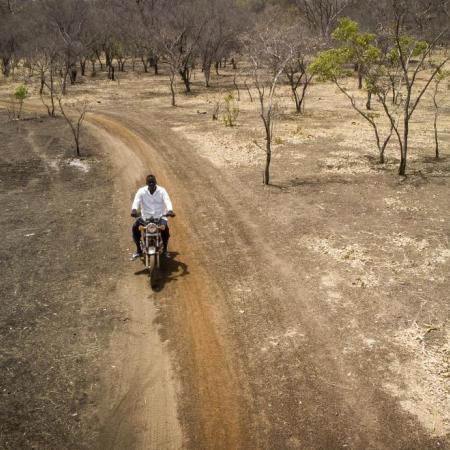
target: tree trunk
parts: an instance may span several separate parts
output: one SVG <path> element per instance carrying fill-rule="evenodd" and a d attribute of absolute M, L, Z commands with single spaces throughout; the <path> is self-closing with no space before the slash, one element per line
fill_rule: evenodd
<path fill-rule="evenodd" d="M 439 160 L 439 143 L 438 128 L 439 106 L 437 101 L 437 97 L 439 86 L 439 81 L 437 81 L 435 85 L 435 88 L 433 96 L 433 103 L 435 111 L 434 116 L 434 129 L 435 151 L 435 158 Z"/>
<path fill-rule="evenodd" d="M 266 185 L 268 185 L 270 181 L 270 174 L 271 154 L 271 140 L 270 131 L 266 130 L 266 140 L 267 138 L 266 145 L 266 161 L 265 165 L 263 183 Z"/>
<path fill-rule="evenodd" d="M 3 65 L 2 70 L 4 77 L 9 77 L 11 69 L 10 58 L 8 57 L 3 57 L 2 60 Z"/>
<path fill-rule="evenodd" d="M 91 61 L 92 69 L 91 73 L 91 77 L 95 77 L 97 73 L 96 70 L 95 61 L 93 58 Z"/>
<path fill-rule="evenodd" d="M 69 75 L 71 83 L 71 85 L 74 85 L 76 82 L 77 75 L 77 71 L 76 67 L 72 66 L 69 71 Z"/>
<path fill-rule="evenodd" d="M 210 85 L 211 65 L 209 63 L 207 66 L 206 64 L 203 68 L 205 80 L 205 86 L 209 88 L 210 86 Z"/>
<path fill-rule="evenodd" d="M 291 89 L 294 99 L 297 113 L 301 113 L 301 106 L 302 108 L 301 100 L 295 87 L 292 83 L 291 85 Z"/>
<path fill-rule="evenodd" d="M 80 62 L 81 74 L 83 76 L 85 76 L 86 68 L 86 59 L 82 58 L 81 60 L 80 58 Z"/>
<path fill-rule="evenodd" d="M 33 78 L 34 72 L 33 66 L 30 61 L 27 60 L 24 64 L 24 68 L 25 66 L 28 70 L 28 75 Z"/>
<path fill-rule="evenodd" d="M 159 69 L 158 64 L 159 59 L 157 56 L 153 55 L 152 56 L 148 58 L 149 65 L 154 68 L 154 74 L 156 77 L 159 73 Z"/>
<path fill-rule="evenodd" d="M 45 74 L 44 70 L 41 70 L 40 84 L 39 95 L 42 96 L 43 94 L 45 83 Z"/>
<path fill-rule="evenodd" d="M 434 129 L 435 147 L 435 158 L 438 159 L 439 159 L 440 156 L 439 151 L 439 144 L 438 129 L 437 125 L 438 119 L 438 114 L 436 111 L 434 119 Z"/>
<path fill-rule="evenodd" d="M 144 69 L 144 73 L 148 73 L 148 66 L 146 58 L 142 57 L 141 56 L 141 60 L 143 64 Z"/>
<path fill-rule="evenodd" d="M 109 65 L 108 68 L 108 77 L 111 81 L 115 81 L 115 69 L 114 65 Z"/>
<path fill-rule="evenodd" d="M 237 100 L 240 101 L 240 90 L 238 85 L 236 81 L 236 73 L 233 78 L 233 84 L 237 92 Z"/>
<path fill-rule="evenodd" d="M 267 186 L 270 182 L 270 174 L 271 154 L 272 150 L 271 146 L 272 142 L 272 129 L 271 122 L 272 120 L 270 111 L 267 112 L 267 117 L 261 116 L 263 120 L 265 128 L 266 134 L 266 159 L 264 172 L 263 177 L 263 183 Z"/>
<path fill-rule="evenodd" d="M 399 169 L 399 170 L 398 174 L 401 176 L 406 176 L 406 158 L 402 151 L 400 164 Z"/>
<path fill-rule="evenodd" d="M 81 156 L 79 140 L 79 136 L 78 135 L 75 139 L 76 143 L 76 153 L 79 158 Z"/>
<path fill-rule="evenodd" d="M 50 74 L 50 95 L 51 105 L 51 109 L 50 113 L 51 117 L 55 117 L 55 110 L 54 91 L 54 79 L 53 70 L 51 67 Z"/>
<path fill-rule="evenodd" d="M 17 116 L 18 120 L 19 118 L 20 120 L 22 111 L 23 105 L 23 100 L 20 100 L 19 103 L 19 110 Z"/>
<path fill-rule="evenodd" d="M 105 50 L 104 53 L 105 53 L 106 65 L 108 68 L 111 67 L 112 63 L 112 58 L 109 52 L 110 51 Z"/>
<path fill-rule="evenodd" d="M 253 97 L 251 93 L 250 89 L 246 81 L 244 81 L 244 84 L 248 93 L 251 103 L 253 102 Z"/>
<path fill-rule="evenodd" d="M 171 105 L 175 107 L 176 105 L 175 97 L 174 80 L 175 76 L 174 74 L 170 76 L 170 87 L 172 99 L 171 101 Z"/>
<path fill-rule="evenodd" d="M 363 75 L 361 71 L 359 69 L 358 72 L 358 89 L 361 90 L 363 86 Z"/>
<path fill-rule="evenodd" d="M 64 74 L 63 75 L 62 91 L 62 95 L 66 95 L 67 91 L 67 85 L 68 69 L 66 69 Z"/>
<path fill-rule="evenodd" d="M 405 117 L 404 123 L 403 144 L 400 149 L 401 153 L 401 158 L 399 168 L 399 172 L 398 172 L 400 176 L 406 176 L 407 157 L 408 147 L 409 122 L 409 121 L 410 120 Z"/>
<path fill-rule="evenodd" d="M 310 83 L 311 83 L 313 77 L 308 78 L 307 74 L 305 74 L 305 79 L 303 87 L 301 96 L 300 97 L 300 109 L 303 114 L 305 111 L 305 105 L 306 93 Z"/>
<path fill-rule="evenodd" d="M 367 110 L 371 110 L 371 104 L 372 92 L 370 91 L 367 92 L 367 97 L 366 108 Z"/>
<path fill-rule="evenodd" d="M 101 58 L 100 52 L 96 51 L 95 52 L 96 56 L 100 65 L 100 70 L 103 71 L 103 64 Z"/>
<path fill-rule="evenodd" d="M 187 67 L 183 67 L 185 68 L 179 70 L 179 73 L 182 79 L 185 86 L 185 93 L 186 95 L 191 92 L 190 87 L 190 77 L 189 68 Z"/>

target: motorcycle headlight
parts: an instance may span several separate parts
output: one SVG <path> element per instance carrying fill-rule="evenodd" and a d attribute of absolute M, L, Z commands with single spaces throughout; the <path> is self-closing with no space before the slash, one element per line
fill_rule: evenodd
<path fill-rule="evenodd" d="M 147 231 L 150 233 L 154 233 L 156 232 L 158 227 L 157 226 L 156 224 L 152 223 L 147 226 Z"/>

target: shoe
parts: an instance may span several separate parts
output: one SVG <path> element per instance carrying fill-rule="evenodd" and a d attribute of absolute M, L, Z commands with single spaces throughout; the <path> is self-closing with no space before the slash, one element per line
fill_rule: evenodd
<path fill-rule="evenodd" d="M 166 250 L 168 249 L 164 250 L 163 249 L 162 256 L 165 258 L 169 258 L 170 256 L 168 251 Z"/>
<path fill-rule="evenodd" d="M 135 253 L 134 252 L 130 258 L 130 261 L 133 261 L 141 257 L 142 255 L 142 253 L 138 252 Z"/>

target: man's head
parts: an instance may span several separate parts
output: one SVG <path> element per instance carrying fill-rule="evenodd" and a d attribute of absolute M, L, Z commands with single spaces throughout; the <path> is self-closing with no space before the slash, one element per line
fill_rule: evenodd
<path fill-rule="evenodd" d="M 146 178 L 146 182 L 149 189 L 152 194 L 156 189 L 156 183 L 157 185 L 156 177 L 153 175 L 148 175 Z"/>

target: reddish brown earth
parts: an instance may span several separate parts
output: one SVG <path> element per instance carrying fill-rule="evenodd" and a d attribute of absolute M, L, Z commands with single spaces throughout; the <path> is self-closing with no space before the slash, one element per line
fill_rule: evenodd
<path fill-rule="evenodd" d="M 367 171 L 341 171 L 330 166 L 338 155 L 323 136 L 301 144 L 298 161 L 291 157 L 295 144 L 289 142 L 274 162 L 273 185 L 265 187 L 260 184 L 260 168 L 252 164 L 220 162 L 210 132 L 224 133 L 204 115 L 196 113 L 201 98 L 175 110 L 165 107 L 166 97 L 151 99 L 135 90 L 136 98 L 105 100 L 89 116 L 84 141 L 86 173 L 69 162 L 70 139 L 61 120 L 37 119 L 10 123 L 2 116 L 1 222 L 5 237 L 1 245 L 2 301 L 2 395 L 0 443 L 5 448 L 280 449 L 416 449 L 450 448 L 448 407 L 449 308 L 448 159 L 436 163 L 440 173 L 414 171 L 406 180 L 397 178 L 391 165 L 381 169 L 366 157 Z M 127 262 L 131 250 L 129 202 L 148 172 L 153 172 L 170 193 L 178 216 L 171 223 L 171 257 L 164 265 L 158 288 L 153 292 L 139 262 Z M 348 127 L 354 119 L 349 112 L 343 113 Z M 202 149 L 195 142 L 206 139 Z"/>

